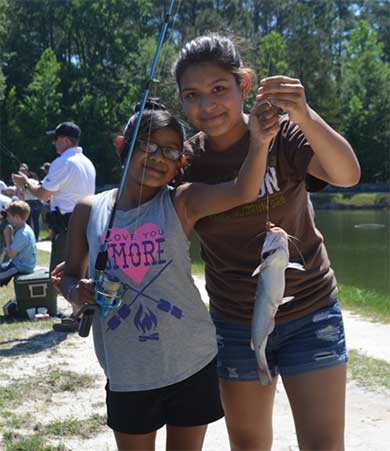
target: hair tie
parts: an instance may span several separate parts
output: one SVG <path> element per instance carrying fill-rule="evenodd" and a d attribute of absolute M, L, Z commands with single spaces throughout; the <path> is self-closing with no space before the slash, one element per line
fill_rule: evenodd
<path fill-rule="evenodd" d="M 118 156 L 121 157 L 122 154 L 124 149 L 125 141 L 125 137 L 121 135 L 119 135 L 114 138 L 114 144 L 115 150 Z"/>

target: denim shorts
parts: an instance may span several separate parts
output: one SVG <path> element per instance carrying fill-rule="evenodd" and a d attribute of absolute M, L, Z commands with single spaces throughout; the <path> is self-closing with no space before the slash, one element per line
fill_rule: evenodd
<path fill-rule="evenodd" d="M 272 376 L 281 375 L 292 375 L 334 366 L 348 361 L 342 315 L 339 303 L 336 301 L 329 305 L 295 320 L 275 326 L 273 332 L 269 335 L 266 350 L 267 361 Z M 217 364 L 219 377 L 226 380 L 249 381 L 258 380 L 257 365 L 255 354 L 251 347 L 251 326 L 233 323 L 226 323 L 215 315 L 212 315 L 217 332 L 218 350 L 218 360 Z"/>

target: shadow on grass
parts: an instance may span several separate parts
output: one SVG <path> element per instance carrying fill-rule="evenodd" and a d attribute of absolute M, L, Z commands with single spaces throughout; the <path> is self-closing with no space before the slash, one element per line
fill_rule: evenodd
<path fill-rule="evenodd" d="M 36 354 L 45 350 L 55 347 L 67 338 L 67 333 L 59 333 L 51 330 L 49 331 L 45 331 L 41 333 L 37 333 L 34 335 L 27 338 L 14 338 L 2 341 L 0 341 L 0 346 L 15 344 L 7 349 L 0 349 L 0 357 L 9 357 L 14 356 Z M 6 323 L 6 321 L 0 319 L 0 325 Z M 20 321 L 20 323 L 27 322 L 25 321 Z"/>

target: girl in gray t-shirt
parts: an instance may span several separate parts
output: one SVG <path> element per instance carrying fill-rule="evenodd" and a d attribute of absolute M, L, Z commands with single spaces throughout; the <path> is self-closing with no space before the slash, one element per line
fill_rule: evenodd
<path fill-rule="evenodd" d="M 269 144 L 279 127 L 278 116 L 267 103 L 256 104 L 251 113 L 249 125 L 253 139 L 246 159 L 236 179 L 219 185 L 187 184 L 174 189 L 167 187 L 185 162 L 183 126 L 161 104 L 149 100 L 141 121 L 139 134 L 124 185 L 123 195 L 118 201 L 116 214 L 108 245 L 108 262 L 105 272 L 119 279 L 123 290 L 122 304 L 106 316 L 94 314 L 93 330 L 96 355 L 107 377 L 108 424 L 113 429 L 119 449 L 152 449 L 156 430 L 166 424 L 169 448 L 201 449 L 207 424 L 223 416 L 219 398 L 215 361 L 217 351 L 214 327 L 192 278 L 189 251 L 191 231 L 198 220 L 208 215 L 221 212 L 256 199 L 262 182 Z M 116 189 L 83 199 L 76 206 L 70 224 L 66 262 L 60 288 L 72 304 L 95 303 L 93 277 L 96 257 L 103 240 L 116 196 Z M 117 151 L 123 163 L 138 113 L 130 118 L 122 137 L 116 140 Z M 89 267 L 89 278 L 84 277 Z"/>

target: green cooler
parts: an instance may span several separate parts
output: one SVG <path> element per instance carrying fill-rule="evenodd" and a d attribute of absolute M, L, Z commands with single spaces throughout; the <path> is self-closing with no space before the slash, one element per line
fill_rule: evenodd
<path fill-rule="evenodd" d="M 57 313 L 57 293 L 50 279 L 49 268 L 41 268 L 36 270 L 32 273 L 27 275 L 21 275 L 14 277 L 14 287 L 17 306 L 17 312 L 18 316 L 27 316 L 26 310 L 30 308 L 39 307 L 45 307 L 48 309 L 48 313 L 53 316 Z"/>

